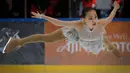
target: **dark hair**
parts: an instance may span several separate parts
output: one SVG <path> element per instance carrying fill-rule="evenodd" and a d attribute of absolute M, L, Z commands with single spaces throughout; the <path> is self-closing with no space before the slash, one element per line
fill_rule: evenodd
<path fill-rule="evenodd" d="M 82 16 L 84 19 L 87 14 L 87 12 L 88 12 L 96 9 L 89 7 L 85 8 L 84 8 L 82 12 Z"/>

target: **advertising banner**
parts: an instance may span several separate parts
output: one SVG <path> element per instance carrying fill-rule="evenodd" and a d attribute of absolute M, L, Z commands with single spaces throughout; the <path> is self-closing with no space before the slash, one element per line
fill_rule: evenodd
<path fill-rule="evenodd" d="M 105 29 L 107 33 L 108 37 L 108 38 L 111 42 L 113 44 L 120 50 L 121 56 L 125 59 L 121 60 L 115 56 L 110 52 L 106 51 L 101 51 L 97 56 L 91 53 L 86 52 L 86 50 L 84 48 L 80 47 L 79 43 L 65 45 L 68 43 L 65 40 L 54 43 L 46 43 L 45 46 L 45 64 L 60 65 L 58 64 L 63 65 L 130 65 L 130 34 L 129 30 L 130 24 L 130 22 L 113 22 L 109 24 Z M 62 27 L 58 27 L 48 22 L 45 22 L 45 27 L 44 31 L 45 33 L 49 33 L 53 32 L 58 29 Z M 63 46 L 67 45 L 66 46 L 66 47 Z"/>

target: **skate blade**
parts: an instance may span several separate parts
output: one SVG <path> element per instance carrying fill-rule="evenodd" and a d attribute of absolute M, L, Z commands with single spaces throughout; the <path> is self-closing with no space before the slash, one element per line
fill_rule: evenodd
<path fill-rule="evenodd" d="M 7 47 L 12 38 L 9 38 L 8 42 L 7 42 L 2 51 L 3 55 L 4 54 Z"/>

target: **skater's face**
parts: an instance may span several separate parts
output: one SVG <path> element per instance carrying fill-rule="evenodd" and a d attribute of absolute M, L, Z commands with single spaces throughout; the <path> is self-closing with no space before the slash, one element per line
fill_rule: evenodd
<path fill-rule="evenodd" d="M 95 10 L 91 10 L 91 11 L 86 12 L 86 16 L 85 16 L 84 20 L 87 25 L 95 26 L 98 20 L 98 18 L 97 14 Z"/>

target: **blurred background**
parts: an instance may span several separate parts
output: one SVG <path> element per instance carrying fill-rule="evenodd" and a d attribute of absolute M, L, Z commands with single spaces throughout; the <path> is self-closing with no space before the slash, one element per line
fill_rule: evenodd
<path fill-rule="evenodd" d="M 96 8 L 99 18 L 101 17 L 105 17 L 109 14 L 113 7 L 113 1 L 116 1 L 114 0 L 1 0 L 0 5 L 1 5 L 0 8 L 1 9 L 0 14 L 0 18 L 30 18 L 31 14 L 29 13 L 32 11 L 36 11 L 34 12 L 38 11 L 45 14 L 49 16 L 60 18 L 69 18 L 80 17 L 81 15 L 82 9 L 85 7 L 91 7 Z M 130 7 L 129 9 L 130 0 L 117 0 L 118 2 L 121 6 L 121 7 L 117 13 L 116 18 L 129 18 L 130 16 Z"/>

